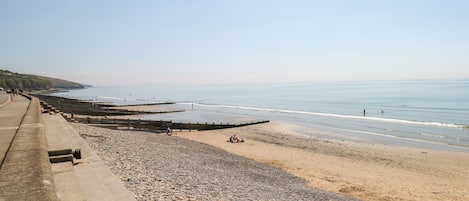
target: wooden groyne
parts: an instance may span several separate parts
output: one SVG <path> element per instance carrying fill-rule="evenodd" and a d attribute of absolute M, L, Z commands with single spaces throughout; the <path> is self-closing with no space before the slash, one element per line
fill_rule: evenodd
<path fill-rule="evenodd" d="M 110 107 L 104 107 L 95 103 L 91 103 L 82 101 L 77 99 L 72 99 L 63 97 L 59 97 L 46 95 L 42 95 L 36 94 L 35 96 L 41 100 L 41 105 L 46 109 L 58 110 L 65 113 L 82 115 L 99 116 L 115 116 L 128 115 L 151 114 L 171 113 L 178 112 L 184 112 L 184 110 L 177 110 L 155 111 L 157 112 L 149 111 L 135 111 L 131 110 L 114 108 Z"/>
<path fill-rule="evenodd" d="M 184 112 L 184 110 L 177 110 L 153 112 L 147 111 L 134 111 L 123 109 L 103 107 L 101 104 L 92 104 L 78 100 L 61 97 L 48 96 L 44 95 L 35 95 L 40 97 L 43 111 L 51 114 L 56 113 L 61 113 L 68 121 L 77 122 L 88 124 L 95 124 L 106 127 L 119 129 L 123 128 L 132 129 L 147 130 L 159 132 L 163 132 L 170 128 L 174 130 L 208 130 L 232 128 L 252 125 L 264 123 L 268 123 L 269 120 L 256 121 L 239 123 L 207 123 L 193 123 L 165 121 L 145 120 L 115 118 L 111 118 L 112 116 L 125 115 L 148 114 L 156 114 L 167 113 Z M 140 104 L 143 105 L 154 105 L 175 104 L 170 102 L 164 102 L 162 103 L 158 103 Z M 53 105 L 46 103 L 46 101 L 50 103 L 53 102 Z"/>
<path fill-rule="evenodd" d="M 147 120 L 125 119 L 110 118 L 90 117 L 76 117 L 74 118 L 67 118 L 67 120 L 72 121 L 88 124 L 96 124 L 111 128 L 120 129 L 118 128 L 126 129 L 124 128 L 131 129 L 147 130 L 154 131 L 166 131 L 167 128 L 170 128 L 174 130 L 199 130 L 197 131 L 206 130 L 210 130 L 231 128 L 240 127 L 258 124 L 267 123 L 270 121 L 268 120 L 257 121 L 238 123 L 207 123 L 188 123 L 180 122 Z"/>
<path fill-rule="evenodd" d="M 169 105 L 176 104 L 173 102 L 166 102 L 148 103 L 130 104 L 119 105 L 106 103 L 100 102 L 96 104 L 103 107 L 125 107 L 142 106 L 150 106 L 165 105 Z"/>

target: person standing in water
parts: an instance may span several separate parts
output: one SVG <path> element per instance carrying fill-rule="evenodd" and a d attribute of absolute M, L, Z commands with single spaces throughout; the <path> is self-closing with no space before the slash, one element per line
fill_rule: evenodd
<path fill-rule="evenodd" d="M 363 116 L 366 116 L 366 110 L 364 108 L 363 112 Z"/>

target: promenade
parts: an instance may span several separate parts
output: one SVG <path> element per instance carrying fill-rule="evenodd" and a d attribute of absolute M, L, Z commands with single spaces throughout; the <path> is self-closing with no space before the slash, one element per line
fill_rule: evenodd
<path fill-rule="evenodd" d="M 81 200 L 116 200 L 120 201 L 135 200 L 133 195 L 126 189 L 120 181 L 109 169 L 96 154 L 81 138 L 76 130 L 58 114 L 53 113 L 47 114 L 42 114 L 38 98 L 31 99 L 18 95 L 12 96 L 2 93 L 0 97 L 0 157 L 1 161 L 0 168 L 0 201 L 21 200 L 49 201 L 62 200 L 70 201 Z M 81 160 L 74 159 L 66 161 L 51 163 L 49 153 L 71 148 L 83 150 Z"/>
<path fill-rule="evenodd" d="M 10 147 L 13 139 L 18 130 L 24 115 L 25 114 L 30 102 L 29 100 L 21 96 L 15 96 L 11 102 L 6 104 L 0 108 L 0 155 L 1 163 L 0 170 L 3 165 L 3 162 L 5 158 L 6 153 Z M 8 94 L 0 94 L 0 106 L 7 102 Z"/>
<path fill-rule="evenodd" d="M 5 93 L 6 92 L 0 91 L 0 107 L 2 107 L 4 105 L 8 104 L 10 101 L 10 95 Z"/>
<path fill-rule="evenodd" d="M 0 200 L 27 200 L 50 201 L 58 200 L 54 190 L 53 179 L 47 152 L 47 147 L 40 117 L 39 101 L 35 99 L 30 100 L 21 96 L 16 95 L 12 97 L 11 102 L 4 105 L 0 108 L 0 152 L 2 160 L 0 170 Z"/>

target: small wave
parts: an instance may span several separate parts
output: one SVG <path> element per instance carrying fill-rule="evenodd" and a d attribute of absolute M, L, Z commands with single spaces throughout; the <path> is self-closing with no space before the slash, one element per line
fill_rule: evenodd
<path fill-rule="evenodd" d="M 97 98 L 102 99 L 116 100 L 123 101 L 142 101 L 142 99 L 135 99 L 129 98 L 115 97 L 99 96 L 97 96 Z"/>
<path fill-rule="evenodd" d="M 126 98 L 114 97 L 101 96 L 97 96 L 97 98 L 104 99 L 119 100 L 123 100 Z"/>
<path fill-rule="evenodd" d="M 429 137 L 440 138 L 447 138 L 445 136 L 441 135 L 432 134 L 426 133 L 420 133 L 420 135 Z"/>
<path fill-rule="evenodd" d="M 340 118 L 351 119 L 368 120 L 393 123 L 408 124 L 427 126 L 439 127 L 460 128 L 468 128 L 468 126 L 448 123 L 436 122 L 431 122 L 415 121 L 399 119 L 386 118 L 372 117 L 360 116 L 346 115 L 327 113 L 314 112 L 302 111 L 291 110 L 279 109 L 263 108 L 243 106 L 223 105 L 208 104 L 200 103 L 179 103 L 182 104 L 192 104 L 200 106 L 222 108 L 239 109 L 255 111 L 271 112 L 295 114 L 311 115 L 320 116 Z"/>

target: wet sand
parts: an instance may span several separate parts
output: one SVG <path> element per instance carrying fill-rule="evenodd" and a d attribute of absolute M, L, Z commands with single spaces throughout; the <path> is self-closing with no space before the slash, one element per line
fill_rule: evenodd
<path fill-rule="evenodd" d="M 365 200 L 469 200 L 469 153 L 449 152 L 402 147 L 382 145 L 369 145 L 327 140 L 308 138 L 298 135 L 292 131 L 303 128 L 292 125 L 275 122 L 274 123 L 231 129 L 197 132 L 185 132 L 175 133 L 176 136 L 211 145 L 232 153 L 281 168 L 299 177 L 304 178 L 313 187 L 349 195 Z M 234 133 L 245 139 L 246 143 L 229 143 L 225 141 Z"/>

